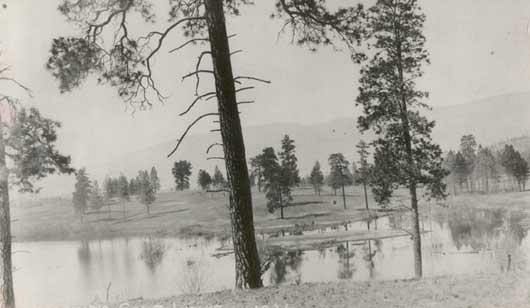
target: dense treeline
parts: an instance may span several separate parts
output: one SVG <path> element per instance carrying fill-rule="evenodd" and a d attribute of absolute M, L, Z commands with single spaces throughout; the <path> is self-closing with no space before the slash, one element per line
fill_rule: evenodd
<path fill-rule="evenodd" d="M 514 148 L 513 145 L 507 144 L 501 148 L 487 147 L 477 144 L 475 137 L 472 135 L 466 135 L 461 138 L 459 151 L 450 150 L 447 154 L 444 162 L 444 166 L 450 173 L 446 180 L 450 191 L 454 194 L 461 192 L 481 192 L 486 193 L 504 191 L 525 190 L 530 171 L 528 162 L 519 151 Z"/>

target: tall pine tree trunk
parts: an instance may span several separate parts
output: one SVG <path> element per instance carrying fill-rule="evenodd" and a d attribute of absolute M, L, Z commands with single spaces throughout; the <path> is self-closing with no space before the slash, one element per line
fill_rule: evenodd
<path fill-rule="evenodd" d="M 13 287 L 12 266 L 11 228 L 10 223 L 11 223 L 8 184 L 8 172 L 6 164 L 6 156 L 5 145 L 3 137 L 3 127 L 0 118 L 0 192 L 1 196 L 0 215 L 0 256 L 2 260 L 0 283 L 0 308 L 15 308 L 15 303 Z"/>
<path fill-rule="evenodd" d="M 284 219 L 284 213 L 283 200 L 282 196 L 281 187 L 279 190 L 279 194 L 280 210 L 280 218 L 283 219 Z"/>
<path fill-rule="evenodd" d="M 342 183 L 342 192 L 343 202 L 344 210 L 346 210 L 346 205 L 345 190 L 344 183 Z"/>
<path fill-rule="evenodd" d="M 401 95 L 399 103 L 401 123 L 403 132 L 403 139 L 404 139 L 408 171 L 408 180 L 409 192 L 411 200 L 412 218 L 412 228 L 413 248 L 415 275 L 416 278 L 421 278 L 423 274 L 422 269 L 422 250 L 421 245 L 420 222 L 417 194 L 417 178 L 419 175 L 414 158 L 414 155 L 412 147 L 412 140 L 410 124 L 408 115 L 407 96 L 404 85 L 405 85 L 405 80 L 403 70 L 401 45 L 397 45 L 398 63 L 398 69 Z"/>
<path fill-rule="evenodd" d="M 413 252 L 414 258 L 415 278 L 421 278 L 423 274 L 422 269 L 422 250 L 421 245 L 420 220 L 418 207 L 417 192 L 416 184 L 414 182 L 410 187 L 411 205 L 412 209 L 413 221 L 413 228 L 412 232 L 413 236 Z"/>
<path fill-rule="evenodd" d="M 367 186 L 365 182 L 363 182 L 363 187 L 365 200 L 365 204 L 366 210 L 369 210 L 369 207 L 367 193 L 367 189 L 366 185 Z"/>
<path fill-rule="evenodd" d="M 250 183 L 245 154 L 245 150 L 237 103 L 234 79 L 231 62 L 222 0 L 204 0 L 214 72 L 222 139 L 228 180 L 231 192 L 229 205 L 232 228 L 232 237 L 234 248 L 236 272 L 236 288 L 258 288 L 262 286 L 260 263 L 254 232 L 253 213 Z"/>

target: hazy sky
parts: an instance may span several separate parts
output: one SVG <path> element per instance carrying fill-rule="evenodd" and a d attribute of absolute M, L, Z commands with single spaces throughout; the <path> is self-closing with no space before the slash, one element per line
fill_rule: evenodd
<path fill-rule="evenodd" d="M 58 0 L 0 0 L 8 8 L 0 11 L 0 38 L 4 51 L 1 62 L 12 65 L 14 75 L 33 90 L 34 98 L 25 99 L 24 103 L 36 105 L 47 115 L 63 122 L 60 145 L 63 150 L 72 155 L 76 166 L 97 164 L 117 155 L 143 148 L 177 137 L 185 125 L 201 112 L 216 107 L 212 102 L 205 103 L 192 115 L 183 119 L 177 116 L 193 98 L 193 81 L 181 83 L 180 77 L 193 69 L 200 47 L 187 49 L 177 54 L 167 54 L 168 50 L 184 40 L 177 31 L 168 39 L 155 63 L 155 76 L 164 92 L 171 96 L 164 105 L 156 104 L 151 111 L 131 114 L 117 97 L 114 89 L 98 86 L 91 80 L 72 93 L 60 95 L 56 82 L 44 68 L 52 38 L 72 34 L 76 31 L 57 11 Z M 507 93 L 530 90 L 530 0 L 425 0 L 421 2 L 427 15 L 426 32 L 432 65 L 425 69 L 426 75 L 421 85 L 431 93 L 430 105 L 437 106 L 465 103 L 475 99 Z M 242 106 L 244 125 L 253 125 L 282 122 L 314 123 L 347 116 L 355 117 L 354 100 L 357 90 L 358 67 L 350 63 L 348 54 L 325 49 L 312 53 L 303 48 L 290 45 L 287 38 L 276 39 L 280 23 L 269 19 L 274 0 L 255 0 L 258 4 L 243 10 L 243 16 L 229 22 L 229 32 L 239 35 L 230 41 L 233 49 L 243 48 L 245 52 L 234 57 L 235 72 L 245 75 L 253 75 L 272 80 L 272 85 L 258 85 L 256 91 L 245 93 L 245 99 L 255 99 L 258 104 Z M 211 90 L 212 83 L 206 77 L 203 81 L 203 90 Z M 212 126 L 205 123 L 197 130 L 203 132 Z M 158 20 L 165 21 L 168 15 L 160 15 Z M 348 4 L 356 1 L 341 1 Z"/>

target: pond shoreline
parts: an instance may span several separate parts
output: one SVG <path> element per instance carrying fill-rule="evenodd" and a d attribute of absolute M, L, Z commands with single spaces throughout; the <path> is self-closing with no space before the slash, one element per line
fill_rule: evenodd
<path fill-rule="evenodd" d="M 298 285 L 285 285 L 268 287 L 257 290 L 228 290 L 212 293 L 192 295 L 183 295 L 169 298 L 151 299 L 143 299 L 127 302 L 130 307 L 226 307 L 243 308 L 266 307 L 287 307 L 291 308 L 314 307 L 362 307 L 366 308 L 385 307 L 515 307 L 530 307 L 530 301 L 528 289 L 529 274 L 525 272 L 511 272 L 496 274 L 460 275 L 406 280 L 357 282 L 347 281 L 323 283 L 305 283 Z M 123 307 L 124 302 L 112 304 L 108 307 Z"/>

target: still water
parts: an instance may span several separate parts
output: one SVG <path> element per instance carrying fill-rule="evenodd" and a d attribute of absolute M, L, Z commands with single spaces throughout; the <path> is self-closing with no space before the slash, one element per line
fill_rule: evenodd
<path fill-rule="evenodd" d="M 62 307 L 85 304 L 103 300 L 120 301 L 136 298 L 155 298 L 185 293 L 206 292 L 232 288 L 234 284 L 234 259 L 232 254 L 226 254 L 231 243 L 217 240 L 162 238 L 123 238 L 110 240 L 88 241 L 28 242 L 14 244 L 15 287 L 18 305 L 22 307 Z M 499 210 L 459 211 L 442 210 L 423 222 L 423 229 L 427 231 L 423 236 L 424 271 L 426 276 L 488 272 L 499 272 L 525 268 L 530 252 L 530 243 L 522 214 Z M 405 236 L 397 238 L 342 243 L 317 250 L 280 252 L 269 255 L 269 266 L 263 277 L 265 285 L 343 280 L 381 280 L 411 278 L 414 272 L 410 237 Z M 336 230 L 397 229 L 406 229 L 409 223 L 406 216 L 394 215 L 376 220 L 310 232 L 332 232 Z"/>

